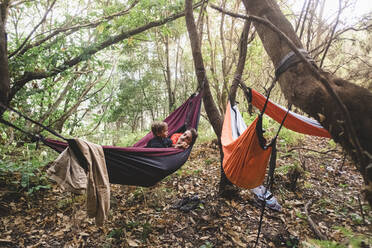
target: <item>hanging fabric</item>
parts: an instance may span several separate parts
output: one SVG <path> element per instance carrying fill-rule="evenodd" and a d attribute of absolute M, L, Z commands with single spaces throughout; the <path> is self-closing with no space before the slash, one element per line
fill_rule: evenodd
<path fill-rule="evenodd" d="M 331 136 L 327 130 L 323 128 L 321 124 L 315 120 L 298 114 L 291 111 L 289 111 L 286 121 L 284 122 L 284 126 L 289 129 L 296 132 L 305 134 L 309 135 L 322 137 L 331 138 Z M 265 112 L 265 114 L 269 116 L 276 121 L 280 123 L 285 115 L 287 111 L 287 109 L 269 100 Z M 267 98 L 253 89 L 249 89 L 250 93 L 251 102 L 253 106 L 257 107 L 261 112 Z"/>
<path fill-rule="evenodd" d="M 266 142 L 263 136 L 262 127 L 262 119 L 259 115 L 248 128 L 247 128 L 241 115 L 236 105 L 231 108 L 230 101 L 227 106 L 225 116 L 221 138 L 224 156 L 223 163 L 223 169 L 228 179 L 234 184 L 240 187 L 250 189 L 254 188 L 262 184 L 265 176 L 267 165 L 269 161 L 272 150 L 272 146 L 266 146 Z"/>
<path fill-rule="evenodd" d="M 144 148 L 148 142 L 154 135 L 150 132 L 131 147 L 102 146 L 106 162 L 110 183 L 117 184 L 143 186 L 152 186 L 167 176 L 179 169 L 187 160 L 191 152 L 193 144 L 185 150 L 176 148 Z M 167 117 L 164 121 L 167 122 L 170 135 L 177 132 L 183 132 L 190 128 L 198 128 L 203 90 L 201 89 L 199 93 L 193 95 L 184 103 Z M 7 121 L 0 119 L 2 123 L 13 127 L 23 132 L 33 138 L 41 141 L 46 145 L 60 153 L 70 146 L 76 155 L 80 165 L 87 171 L 88 167 L 83 155 L 79 149 L 75 139 L 67 139 L 52 130 L 11 108 L 7 106 L 1 105 L 2 107 L 17 113 L 24 118 L 39 126 L 67 142 L 51 139 L 46 139 L 42 136 L 37 134 L 32 134 L 15 126 Z"/>

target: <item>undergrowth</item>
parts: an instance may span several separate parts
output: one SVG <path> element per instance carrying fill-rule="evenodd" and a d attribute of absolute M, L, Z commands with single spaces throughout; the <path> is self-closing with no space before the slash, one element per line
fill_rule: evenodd
<path fill-rule="evenodd" d="M 307 241 L 303 242 L 303 246 L 306 248 L 366 248 L 371 246 L 372 244 L 372 238 L 365 235 L 359 235 L 361 234 L 356 235 L 353 231 L 344 227 L 339 226 L 335 226 L 334 229 L 340 232 L 344 238 L 344 240 L 341 244 L 335 241 L 323 240 L 310 239 Z"/>
<path fill-rule="evenodd" d="M 56 158 L 56 153 L 52 151 L 44 149 L 36 149 L 35 143 L 26 143 L 22 145 L 14 143 L 10 144 L 0 145 L 0 185 L 5 186 L 12 191 L 17 192 L 24 192 L 29 195 L 31 195 L 40 190 L 50 188 L 45 172 L 44 167 L 47 163 Z"/>

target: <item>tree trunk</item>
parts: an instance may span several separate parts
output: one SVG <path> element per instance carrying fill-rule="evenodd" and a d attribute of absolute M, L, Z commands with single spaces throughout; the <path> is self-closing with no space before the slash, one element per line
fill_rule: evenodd
<path fill-rule="evenodd" d="M 372 206 L 372 166 L 367 158 L 366 153 L 372 154 L 372 107 L 372 93 L 366 89 L 339 78 L 337 78 L 321 70 L 318 72 L 327 78 L 332 88 L 338 95 L 350 114 L 356 134 L 362 149 L 363 159 L 359 160 L 351 138 L 351 134 L 345 124 L 346 119 L 341 110 L 340 106 L 337 102 L 328 92 L 323 85 L 312 73 L 309 67 L 301 62 L 284 72 L 279 78 L 279 83 L 282 91 L 287 100 L 300 108 L 311 116 L 319 121 L 331 134 L 333 139 L 340 144 L 351 155 L 354 160 L 360 162 L 357 166 L 363 177 L 367 186 L 366 191 L 367 199 Z M 275 25 L 292 40 L 293 43 L 299 48 L 303 47 L 290 24 L 283 14 L 274 0 L 244 0 L 249 14 L 265 18 Z M 254 24 L 266 51 L 270 57 L 275 67 L 279 65 L 281 59 L 288 54 L 291 50 L 287 42 L 276 33 L 263 24 L 256 23 Z"/>
<path fill-rule="evenodd" d="M 228 196 L 229 193 L 226 189 L 226 185 L 233 185 L 227 178 L 223 170 L 222 165 L 223 156 L 221 139 L 221 135 L 223 122 L 223 118 L 218 109 L 214 101 L 211 93 L 208 79 L 206 73 L 205 69 L 202 55 L 201 50 L 201 42 L 198 42 L 201 40 L 197 32 L 192 7 L 192 0 L 185 0 L 185 16 L 187 29 L 189 34 L 189 38 L 191 46 L 195 70 L 198 82 L 199 87 L 204 88 L 204 94 L 203 99 L 204 107 L 206 111 L 208 119 L 212 126 L 217 137 L 220 150 L 221 160 L 221 174 L 219 188 L 219 193 L 224 196 Z"/>
<path fill-rule="evenodd" d="M 164 38 L 166 63 L 166 82 L 168 94 L 169 108 L 169 113 L 173 111 L 175 103 L 175 97 L 173 89 L 172 91 L 171 82 L 172 82 L 171 77 L 170 59 L 169 44 L 169 37 L 167 34 Z"/>
<path fill-rule="evenodd" d="M 211 93 L 208 79 L 206 73 L 202 56 L 201 49 L 199 41 L 199 37 L 195 23 L 192 6 L 192 0 L 185 0 L 185 16 L 187 29 L 189 34 L 189 38 L 192 50 L 194 65 L 199 87 L 204 88 L 203 103 L 209 120 L 214 130 L 218 137 L 219 143 L 220 143 L 221 132 L 222 128 L 222 117 L 217 108 L 214 101 Z"/>
<path fill-rule="evenodd" d="M 5 28 L 6 19 L 8 6 L 7 5 L 7 1 L 3 1 L 0 5 L 0 102 L 7 106 L 8 100 L 8 98 L 10 90 L 10 85 L 9 74 L 8 61 L 7 44 L 7 40 Z M 0 107 L 0 117 L 2 113 L 3 112 Z"/>
<path fill-rule="evenodd" d="M 191 7 L 191 0 L 186 0 L 185 14 L 187 29 L 188 29 L 194 63 L 199 86 L 204 86 L 204 97 L 203 99 L 208 118 L 217 136 L 221 155 L 221 176 L 219 186 L 219 194 L 224 197 L 232 197 L 236 192 L 236 188 L 231 188 L 232 184 L 228 179 L 225 174 L 222 167 L 223 154 L 222 150 L 221 137 L 222 127 L 223 123 L 222 116 L 219 112 L 210 92 L 208 80 L 206 76 L 201 51 L 200 43 L 197 42 L 199 39 L 194 20 L 193 13 Z M 245 21 L 243 31 L 240 39 L 239 56 L 238 64 L 235 72 L 232 90 L 233 91 L 232 96 L 235 100 L 236 88 L 241 79 L 244 68 L 247 51 L 248 35 L 250 28 L 250 21 Z"/>

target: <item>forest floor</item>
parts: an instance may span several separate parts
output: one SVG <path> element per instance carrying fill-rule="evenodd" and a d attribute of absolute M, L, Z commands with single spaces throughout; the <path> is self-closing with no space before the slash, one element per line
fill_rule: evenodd
<path fill-rule="evenodd" d="M 260 204 L 251 191 L 240 189 L 238 194 L 229 199 L 218 197 L 218 186 L 220 175 L 219 152 L 214 142 L 195 145 L 189 160 L 182 168 L 153 187 L 147 188 L 129 186 L 111 185 L 111 206 L 109 218 L 103 227 L 96 227 L 94 220 L 86 216 L 84 195 L 78 196 L 62 191 L 51 181 L 52 188 L 38 192 L 32 196 L 0 188 L 0 201 L 5 210 L 0 213 L 0 247 L 183 247 L 253 247 L 256 239 L 260 216 Z M 263 219 L 262 230 L 257 247 L 372 247 L 372 216 L 370 208 L 360 195 L 363 185 L 361 176 L 349 161 L 344 159 L 341 149 L 330 146 L 327 140 L 308 136 L 299 147 L 279 147 L 273 193 L 282 207 L 281 211 L 266 209 Z M 171 208 L 184 197 L 198 195 L 201 202 L 195 209 L 185 212 Z M 313 240 L 319 238 L 310 224 L 312 219 L 315 228 L 329 241 L 317 242 Z M 300 176 L 295 184 L 294 180 L 296 175 Z"/>

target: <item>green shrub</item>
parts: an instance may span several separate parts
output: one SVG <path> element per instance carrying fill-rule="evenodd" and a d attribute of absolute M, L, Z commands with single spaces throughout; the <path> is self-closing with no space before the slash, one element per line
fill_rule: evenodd
<path fill-rule="evenodd" d="M 305 242 L 303 242 L 303 246 L 307 248 L 350 248 L 369 247 L 372 243 L 372 238 L 365 235 L 358 235 L 354 234 L 352 230 L 345 228 L 346 227 L 335 226 L 334 229 L 339 230 L 343 235 L 345 239 L 342 243 L 339 243 L 335 241 L 330 241 L 326 240 L 324 241 L 313 239 L 311 239 Z M 361 245 L 363 244 L 364 246 Z"/>
<path fill-rule="evenodd" d="M 56 154 L 52 154 L 50 150 L 36 150 L 35 144 L 25 144 L 19 148 L 14 144 L 6 147 L 2 146 L 1 145 L 0 150 L 3 151 L 0 163 L 0 179 L 1 183 L 15 189 L 20 192 L 23 191 L 30 195 L 42 189 L 49 189 L 50 187 L 45 173 L 42 169 L 50 160 L 55 159 Z"/>

